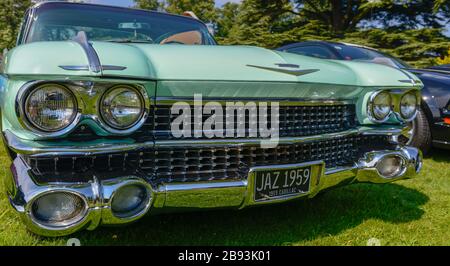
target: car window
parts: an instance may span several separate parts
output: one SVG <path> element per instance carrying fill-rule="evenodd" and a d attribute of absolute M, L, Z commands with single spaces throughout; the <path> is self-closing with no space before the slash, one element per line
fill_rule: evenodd
<path fill-rule="evenodd" d="M 215 43 L 206 26 L 202 23 L 194 19 L 154 12 L 149 12 L 141 10 L 88 5 L 71 5 L 57 4 L 50 7 L 38 9 L 27 38 L 27 42 L 47 41 L 60 41 L 69 40 L 75 37 L 79 31 L 85 31 L 89 40 L 98 41 L 139 42 L 144 42 L 160 44 L 193 44 L 206 45 Z"/>
<path fill-rule="evenodd" d="M 380 52 L 362 47 L 348 45 L 342 44 L 336 44 L 332 46 L 336 51 L 336 52 L 340 54 L 344 60 L 351 60 L 369 62 L 375 63 L 382 64 L 398 68 L 410 68 L 407 64 L 398 59 L 392 57 Z"/>
<path fill-rule="evenodd" d="M 307 56 L 310 56 L 325 59 L 335 59 L 335 57 L 327 48 L 317 45 L 313 45 L 309 46 L 300 46 L 288 49 L 287 51 L 289 52 Z"/>

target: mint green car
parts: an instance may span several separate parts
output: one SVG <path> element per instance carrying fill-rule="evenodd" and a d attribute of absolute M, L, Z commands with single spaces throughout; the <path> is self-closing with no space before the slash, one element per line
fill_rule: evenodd
<path fill-rule="evenodd" d="M 420 150 L 399 144 L 398 137 L 405 133 L 404 124 L 415 117 L 419 103 L 422 84 L 413 74 L 386 66 L 359 62 L 324 60 L 248 46 L 218 46 L 204 23 L 193 18 L 126 8 L 59 2 L 49 2 L 34 5 L 25 15 L 16 47 L 5 54 L 1 65 L 0 92 L 1 130 L 6 149 L 11 159 L 9 175 L 4 177 L 10 203 L 32 232 L 48 236 L 67 235 L 83 229 L 93 230 L 101 225 L 128 224 L 146 215 L 169 211 L 203 210 L 217 208 L 242 208 L 313 197 L 323 190 L 336 186 L 358 182 L 385 183 L 415 176 L 421 170 L 422 160 Z"/>

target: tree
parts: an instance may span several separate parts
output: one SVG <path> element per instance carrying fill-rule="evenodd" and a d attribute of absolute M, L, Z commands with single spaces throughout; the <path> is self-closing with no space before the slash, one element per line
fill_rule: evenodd
<path fill-rule="evenodd" d="M 436 63 L 440 65 L 446 64 L 450 64 L 450 47 L 447 52 L 447 55 L 442 58 L 438 57 L 436 60 Z"/>
<path fill-rule="evenodd" d="M 290 23 L 284 23 L 285 30 L 291 29 L 312 20 L 326 25 L 333 34 L 341 34 L 345 32 L 352 31 L 363 25 L 371 27 L 376 26 L 383 26 L 383 28 L 391 28 L 412 29 L 422 27 L 443 27 L 450 16 L 449 9 L 449 1 L 439 0 L 432 1 L 394 0 L 244 0 L 242 6 L 245 10 L 249 9 L 254 16 L 250 16 L 246 18 L 247 22 L 256 22 L 259 18 L 268 17 L 272 25 L 285 21 L 288 17 Z"/>
<path fill-rule="evenodd" d="M 162 4 L 157 0 L 134 0 L 136 7 L 142 9 L 153 10 L 157 10 L 161 8 L 162 8 Z"/>
<path fill-rule="evenodd" d="M 165 8 L 169 13 L 180 14 L 186 11 L 192 11 L 197 15 L 199 19 L 205 22 L 216 22 L 217 16 L 215 5 L 215 0 L 167 0 Z"/>
<path fill-rule="evenodd" d="M 0 50 L 3 51 L 3 49 L 8 48 L 8 49 L 14 47 L 23 16 L 25 12 L 31 5 L 31 0 L 1 0 L 0 3 Z"/>
<path fill-rule="evenodd" d="M 232 27 L 237 23 L 237 19 L 240 5 L 237 3 L 227 2 L 229 3 L 224 4 L 222 8 L 217 11 L 218 15 L 217 24 L 218 28 L 217 37 L 227 37 Z"/>
<path fill-rule="evenodd" d="M 406 30 L 392 29 L 388 30 L 382 29 L 372 29 L 360 31 L 356 31 L 347 33 L 341 38 L 331 38 L 331 40 L 366 45 L 380 50 L 400 59 L 415 67 L 421 67 L 430 66 L 436 64 L 436 58 L 445 55 L 450 45 L 450 39 L 442 34 L 441 29 L 431 28 L 423 28 L 421 29 L 414 29 Z"/>

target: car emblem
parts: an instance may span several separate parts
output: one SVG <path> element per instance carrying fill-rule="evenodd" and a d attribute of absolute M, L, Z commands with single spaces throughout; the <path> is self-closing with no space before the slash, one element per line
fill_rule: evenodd
<path fill-rule="evenodd" d="M 287 74 L 296 76 L 300 76 L 320 71 L 319 69 L 305 69 L 301 70 L 299 65 L 293 64 L 281 63 L 277 63 L 279 64 L 274 64 L 279 67 L 278 68 L 274 67 L 269 67 L 253 65 L 247 64 L 247 66 L 261 69 L 271 71 Z"/>

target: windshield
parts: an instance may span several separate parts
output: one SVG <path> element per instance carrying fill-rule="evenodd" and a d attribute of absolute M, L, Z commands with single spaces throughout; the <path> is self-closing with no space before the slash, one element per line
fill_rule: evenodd
<path fill-rule="evenodd" d="M 103 6 L 76 4 L 53 3 L 38 7 L 31 26 L 26 42 L 51 41 L 62 41 L 69 40 L 75 37 L 79 31 L 85 31 L 89 40 L 98 41 L 127 42 L 136 42 L 162 44 L 214 45 L 215 41 L 209 33 L 207 27 L 202 23 L 190 18 L 149 11 Z"/>
<path fill-rule="evenodd" d="M 377 63 L 387 65 L 398 68 L 411 68 L 407 64 L 398 59 L 389 56 L 383 53 L 369 49 L 361 47 L 347 45 L 341 44 L 333 44 L 332 46 L 339 55 L 345 60 L 363 61 L 366 62 Z"/>

